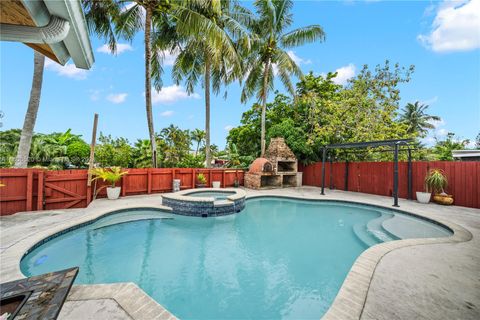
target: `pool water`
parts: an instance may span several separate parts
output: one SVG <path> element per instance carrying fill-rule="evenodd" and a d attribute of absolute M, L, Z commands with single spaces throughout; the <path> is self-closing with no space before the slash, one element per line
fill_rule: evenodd
<path fill-rule="evenodd" d="M 199 192 L 194 192 L 185 194 L 186 196 L 197 197 L 210 197 L 214 198 L 215 201 L 220 200 L 226 200 L 228 196 L 234 195 L 236 193 L 234 192 L 228 192 L 210 191 L 197 191 Z"/>
<path fill-rule="evenodd" d="M 22 273 L 29 276 L 73 266 L 81 266 L 76 283 L 90 284 L 95 283 L 135 282 L 154 299 L 180 319 L 319 319 L 329 308 L 356 258 L 371 245 L 400 238 L 405 235 L 412 237 L 438 237 L 451 235 L 450 231 L 429 222 L 391 211 L 366 206 L 335 202 L 319 202 L 272 198 L 248 199 L 245 209 L 240 213 L 223 217 L 209 218 L 178 216 L 152 210 L 131 211 L 115 214 L 46 242 L 27 255 L 21 262 Z"/>

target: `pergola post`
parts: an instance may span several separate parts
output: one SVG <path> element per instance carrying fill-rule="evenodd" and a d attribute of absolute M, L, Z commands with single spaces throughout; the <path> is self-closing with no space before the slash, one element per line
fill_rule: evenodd
<path fill-rule="evenodd" d="M 398 202 L 398 145 L 396 142 L 394 145 L 394 159 L 393 186 L 393 190 L 394 202 L 393 206 L 395 207 L 399 207 Z"/>
<path fill-rule="evenodd" d="M 329 159 L 330 169 L 330 173 L 329 186 L 330 190 L 333 190 L 334 189 L 333 184 L 333 161 L 332 156 L 330 153 Z"/>
<path fill-rule="evenodd" d="M 322 177 L 321 186 L 322 184 L 321 191 L 321 195 L 325 195 L 324 191 L 325 183 L 325 164 L 326 160 L 327 148 L 325 147 L 323 147 L 322 165 Z"/>

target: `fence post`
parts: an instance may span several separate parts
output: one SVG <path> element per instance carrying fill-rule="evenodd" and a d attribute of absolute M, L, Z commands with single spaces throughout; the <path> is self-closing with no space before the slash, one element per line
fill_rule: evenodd
<path fill-rule="evenodd" d="M 412 183 L 412 163 L 411 154 L 411 150 L 409 147 L 408 152 L 408 181 L 408 198 L 409 200 L 413 200 Z"/>
<path fill-rule="evenodd" d="M 347 191 L 348 191 L 348 181 L 349 171 L 348 173 L 349 167 L 349 163 L 347 159 L 345 162 L 345 168 L 344 185 L 344 190 Z"/>
<path fill-rule="evenodd" d="M 195 181 L 196 183 L 195 174 L 195 168 L 192 168 L 192 189 L 196 188 L 195 187 Z"/>
<path fill-rule="evenodd" d="M 128 174 L 124 175 L 122 177 L 122 183 L 121 181 L 122 187 L 121 192 L 122 196 L 125 196 L 126 194 L 126 178 Z"/>
<path fill-rule="evenodd" d="M 209 174 L 208 185 L 210 187 L 212 187 L 212 180 L 211 182 L 212 178 L 212 170 L 211 168 L 207 169 L 209 170 Z"/>
<path fill-rule="evenodd" d="M 39 171 L 38 173 L 37 190 L 37 210 L 43 210 L 44 198 L 43 200 L 44 194 L 44 173 L 43 171 Z"/>
<path fill-rule="evenodd" d="M 27 173 L 27 179 L 26 198 L 26 211 L 30 211 L 32 210 L 33 194 L 33 172 L 29 170 Z"/>
<path fill-rule="evenodd" d="M 150 194 L 152 193 L 152 173 L 150 168 L 147 168 L 147 193 Z"/>
<path fill-rule="evenodd" d="M 223 169 L 222 174 L 222 184 L 224 189 L 226 187 L 225 178 L 226 178 L 225 175 L 225 169 Z"/>

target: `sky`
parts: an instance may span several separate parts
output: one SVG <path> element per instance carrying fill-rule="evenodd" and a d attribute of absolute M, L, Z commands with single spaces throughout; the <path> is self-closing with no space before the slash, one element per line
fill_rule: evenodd
<path fill-rule="evenodd" d="M 410 1 L 372 1 L 296 1 L 293 8 L 294 20 L 293 28 L 314 24 L 321 25 L 326 33 L 326 42 L 303 45 L 289 52 L 305 73 L 312 71 L 316 74 L 338 71 L 337 82 L 344 84 L 366 64 L 372 67 L 387 60 L 404 66 L 415 65 L 415 72 L 410 83 L 401 86 L 401 106 L 417 100 L 430 106 L 428 112 L 443 118 L 424 141 L 431 145 L 435 137 L 442 139 L 449 132 L 454 132 L 461 138 L 474 140 L 480 129 L 480 0 L 448 2 Z M 119 41 L 117 56 L 110 54 L 103 42 L 95 37 L 90 37 L 96 60 L 93 68 L 88 71 L 75 68 L 71 61 L 63 67 L 51 61 L 46 60 L 41 100 L 35 131 L 43 133 L 63 132 L 70 128 L 74 133 L 81 134 L 86 141 L 90 141 L 94 112 L 99 114 L 99 131 L 117 137 L 126 137 L 132 142 L 139 138 L 148 138 L 144 97 L 144 62 L 143 39 L 140 33 L 132 42 Z M 30 92 L 33 70 L 33 51 L 21 43 L 0 42 L 0 108 L 3 114 L 1 130 L 22 127 Z M 175 57 L 168 54 L 165 62 L 164 87 L 160 92 L 153 92 L 153 111 L 156 131 L 173 123 L 183 129 L 204 128 L 204 91 L 199 85 L 191 96 L 186 93 L 184 87 L 175 85 L 171 78 L 171 67 Z M 242 113 L 250 108 L 255 98 L 243 105 L 240 101 L 241 86 L 232 83 L 227 89 L 228 95 L 226 100 L 222 94 L 212 98 L 211 135 L 212 141 L 223 149 L 229 129 L 239 125 Z M 280 83 L 276 82 L 276 90 L 285 91 Z M 252 3 L 244 3 L 251 8 Z"/>

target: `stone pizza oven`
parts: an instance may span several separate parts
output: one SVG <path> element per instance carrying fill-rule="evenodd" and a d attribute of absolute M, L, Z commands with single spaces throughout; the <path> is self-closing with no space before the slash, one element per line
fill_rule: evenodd
<path fill-rule="evenodd" d="M 285 142 L 283 138 L 272 138 L 269 146 L 265 153 L 265 158 L 257 158 L 251 165 L 249 170 L 245 176 L 245 187 L 254 189 L 269 188 L 294 187 L 297 186 L 297 159 Z"/>

